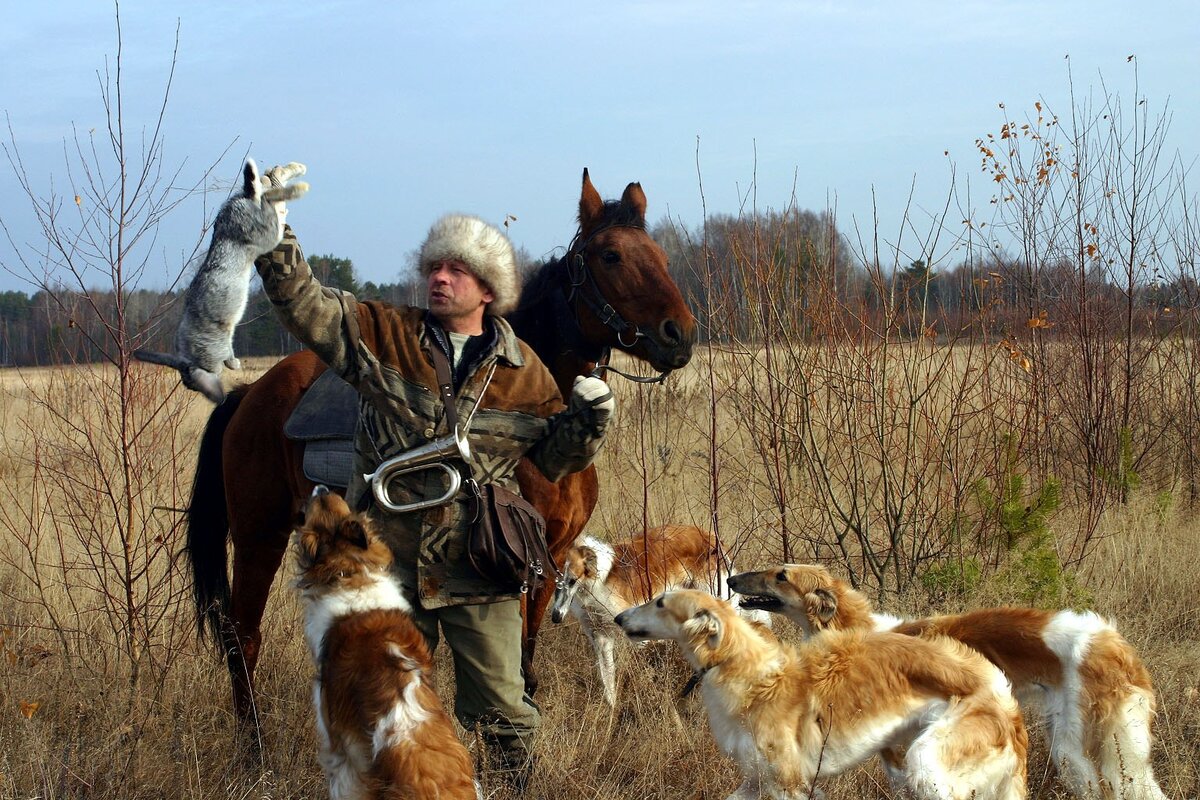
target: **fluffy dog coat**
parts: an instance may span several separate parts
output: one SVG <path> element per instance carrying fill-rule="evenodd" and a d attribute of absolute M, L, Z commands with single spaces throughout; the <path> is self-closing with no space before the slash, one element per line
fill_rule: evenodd
<path fill-rule="evenodd" d="M 321 763 L 334 800 L 400 798 L 407 800 L 476 800 L 472 763 L 432 685 L 432 663 L 426 642 L 409 617 L 412 608 L 389 573 L 392 551 L 370 531 L 366 518 L 351 513 L 342 497 L 319 488 L 309 503 L 295 547 L 300 573 L 296 583 L 305 604 L 305 634 L 318 671 L 314 686 Z"/>
<path fill-rule="evenodd" d="M 550 609 L 553 622 L 561 622 L 569 613 L 578 620 L 594 651 L 606 701 L 611 706 L 616 706 L 616 686 L 614 644 L 619 632 L 612 620 L 617 614 L 669 589 L 684 588 L 703 589 L 724 597 L 729 594 L 724 582 L 729 570 L 722 568 L 714 535 L 696 526 L 666 525 L 651 529 L 624 541 L 610 544 L 587 535 L 568 549 Z M 753 618 L 769 625 L 769 615 L 754 611 Z"/>
<path fill-rule="evenodd" d="M 1069 789 L 1082 798 L 1095 795 L 1161 800 L 1164 796 L 1155 779 L 1150 761 L 1152 719 L 1157 706 L 1149 675 L 1132 647 L 1109 622 L 1092 612 L 1050 611 L 1025 608 L 995 608 L 909 621 L 874 613 L 866 597 L 818 565 L 781 565 L 771 569 L 734 575 L 729 580 L 730 588 L 745 595 L 745 605 L 774 611 L 790 618 L 810 635 L 821 631 L 886 630 L 921 637 L 950 636 L 977 651 L 1005 671 L 1022 703 L 1040 708 L 1047 724 L 1052 758 Z"/>
<path fill-rule="evenodd" d="M 838 633 L 812 638 L 796 648 L 781 644 L 769 631 L 745 622 L 727 603 L 700 592 L 681 589 L 619 614 L 616 621 L 631 639 L 674 639 L 703 678 L 701 686 L 711 728 L 720 749 L 738 762 L 745 780 L 729 799 L 812 797 L 818 779 L 836 775 L 886 750 L 904 752 L 903 785 L 919 799 L 957 800 L 1025 797 L 1026 733 L 1003 674 L 983 658 L 951 639 L 915 639 L 891 633 L 862 632 Z"/>
<path fill-rule="evenodd" d="M 214 219 L 211 245 L 185 293 L 183 315 L 174 340 L 175 353 L 166 354 L 140 349 L 132 354 L 141 361 L 169 366 L 179 370 L 184 386 L 203 394 L 217 404 L 225 398 L 220 376 L 223 367 L 241 369 L 233 349 L 233 331 L 245 312 L 255 257 L 274 249 L 282 239 L 287 200 L 298 198 L 309 189 L 306 183 L 282 185 L 307 171 L 304 165 L 295 162 L 273 168 L 265 177 L 270 188 L 265 188 L 253 159 L 247 159 L 243 169 L 243 184 L 240 193 L 226 201 Z"/>

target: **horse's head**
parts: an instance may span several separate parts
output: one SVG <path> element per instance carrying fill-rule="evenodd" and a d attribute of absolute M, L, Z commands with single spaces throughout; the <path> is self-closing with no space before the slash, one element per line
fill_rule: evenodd
<path fill-rule="evenodd" d="M 689 362 L 697 336 L 697 322 L 669 274 L 666 253 L 647 233 L 645 217 L 647 202 L 639 183 L 629 183 L 619 201 L 603 201 L 584 170 L 579 212 L 579 231 L 567 254 L 568 277 L 572 286 L 572 303 L 577 321 L 586 339 L 629 352 L 661 371 L 676 370 Z"/>

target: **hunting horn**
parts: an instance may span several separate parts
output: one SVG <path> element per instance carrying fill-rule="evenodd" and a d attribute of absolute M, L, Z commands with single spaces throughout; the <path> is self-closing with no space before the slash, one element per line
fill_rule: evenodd
<path fill-rule="evenodd" d="M 461 487 L 462 477 L 458 469 L 447 461 L 459 460 L 470 466 L 471 456 L 469 444 L 465 435 L 457 425 L 453 432 L 441 438 L 399 454 L 381 463 L 374 472 L 363 476 L 370 486 L 376 501 L 384 508 L 392 512 L 411 512 L 446 504 L 452 500 Z M 438 497 L 406 503 L 394 503 L 387 492 L 391 482 L 398 477 L 420 470 L 442 468 L 449 478 L 449 484 L 444 494 Z"/>

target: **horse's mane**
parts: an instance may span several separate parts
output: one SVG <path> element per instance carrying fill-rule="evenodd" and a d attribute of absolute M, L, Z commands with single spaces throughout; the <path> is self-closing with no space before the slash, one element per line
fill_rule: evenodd
<path fill-rule="evenodd" d="M 516 311 L 520 311 L 538 303 L 558 287 L 556 281 L 559 274 L 559 267 L 563 261 L 562 257 L 550 260 L 537 267 L 525 282 L 520 295 Z"/>
<path fill-rule="evenodd" d="M 593 228 L 593 232 L 610 227 L 630 227 L 646 231 L 646 222 L 644 216 L 638 213 L 636 209 L 629 205 L 616 200 L 609 200 L 603 202 L 601 216 L 602 221 Z M 578 231 L 573 244 L 580 237 Z"/>
<path fill-rule="evenodd" d="M 520 311 L 540 302 L 551 292 L 557 289 L 558 268 L 565 257 L 547 261 L 537 268 L 525 282 L 518 303 L 516 311 Z M 631 206 L 616 200 L 608 200 L 603 203 L 601 217 L 602 221 L 591 229 L 593 233 L 608 227 L 628 227 L 646 231 L 646 222 L 644 216 L 640 214 Z M 566 251 L 569 253 L 579 244 L 583 227 L 579 227 Z"/>

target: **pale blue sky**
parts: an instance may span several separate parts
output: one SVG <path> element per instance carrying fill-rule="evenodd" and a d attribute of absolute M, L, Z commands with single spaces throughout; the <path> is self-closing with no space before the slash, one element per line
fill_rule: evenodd
<path fill-rule="evenodd" d="M 695 228 L 702 219 L 701 188 L 709 212 L 735 212 L 757 175 L 757 204 L 762 209 L 786 207 L 794 190 L 798 206 L 819 211 L 835 201 L 842 230 L 869 227 L 874 189 L 885 238 L 892 238 L 914 178 L 918 207 L 941 207 L 949 181 L 949 153 L 963 175 L 979 176 L 974 139 L 1000 127 L 999 102 L 1019 117 L 1039 98 L 1066 109 L 1069 53 L 1077 93 L 1101 87 L 1132 97 L 1136 54 L 1141 95 L 1174 113 L 1168 148 L 1193 161 L 1200 128 L 1200 4 L 1188 2 L 741 2 L 474 3 L 258 2 L 121 2 L 127 130 L 135 137 L 152 125 L 179 23 L 179 60 L 164 127 L 166 165 L 184 164 L 181 181 L 191 182 L 232 143 L 216 174 L 223 186 L 209 197 L 209 209 L 224 198 L 246 152 L 265 165 L 296 159 L 309 165 L 310 194 L 292 205 L 291 220 L 307 252 L 350 257 L 362 279 L 392 282 L 434 218 L 447 211 L 469 211 L 497 223 L 512 214 L 511 237 L 535 257 L 548 256 L 572 236 L 582 168 L 588 167 L 602 196 L 617 197 L 630 180 L 643 183 L 652 223 L 668 214 Z M 0 36 L 0 103 L 35 189 L 66 191 L 62 149 L 72 130 L 104 127 L 96 74 L 117 52 L 113 6 L 103 0 L 6 1 Z M 185 204 L 160 234 L 145 287 L 158 288 L 180 267 L 181 252 L 194 238 L 204 212 L 197 202 Z M 20 243 L 38 239 L 27 204 L 7 164 L 0 162 L 0 217 Z M 0 264 L 15 265 L 11 246 L 0 237 Z M 30 288 L 0 272 L 1 289 Z"/>

